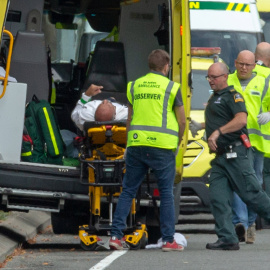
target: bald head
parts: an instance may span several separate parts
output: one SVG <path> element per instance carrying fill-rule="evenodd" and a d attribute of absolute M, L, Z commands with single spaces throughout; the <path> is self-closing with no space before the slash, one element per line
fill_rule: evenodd
<path fill-rule="evenodd" d="M 235 61 L 235 65 L 237 72 L 237 77 L 242 80 L 251 78 L 252 74 L 252 71 L 255 67 L 255 56 L 251 51 L 247 50 L 244 50 L 239 53 L 237 58 Z"/>
<path fill-rule="evenodd" d="M 212 90 L 213 90 L 216 92 L 225 88 L 228 86 L 227 81 L 229 72 L 227 67 L 224 63 L 218 62 L 211 65 L 208 70 L 208 78 L 209 84 Z"/>
<path fill-rule="evenodd" d="M 246 60 L 251 63 L 255 63 L 255 55 L 250 51 L 248 50 L 245 50 L 241 51 L 238 55 L 237 60 L 244 60 L 242 59 Z"/>
<path fill-rule="evenodd" d="M 221 73 L 229 74 L 227 73 L 229 73 L 228 68 L 229 67 L 225 66 L 227 65 L 221 62 L 216 62 L 218 63 L 215 63 L 211 65 L 209 69 L 210 71 L 210 68 L 213 69 L 214 69 L 220 72 Z"/>
<path fill-rule="evenodd" d="M 114 120 L 115 114 L 115 106 L 111 105 L 113 104 L 107 100 L 104 100 L 97 108 L 95 112 L 95 120 L 101 122 L 107 121 L 111 121 Z"/>
<path fill-rule="evenodd" d="M 270 67 L 270 44 L 267 42 L 262 42 L 258 44 L 255 51 L 255 60 L 257 61 L 259 60 L 263 62 L 266 66 Z"/>

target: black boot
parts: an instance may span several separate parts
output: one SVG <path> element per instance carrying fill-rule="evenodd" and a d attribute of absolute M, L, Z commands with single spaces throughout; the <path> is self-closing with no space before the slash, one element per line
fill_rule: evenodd
<path fill-rule="evenodd" d="M 246 242 L 247 233 L 245 228 L 243 224 L 239 223 L 235 225 L 235 231 L 238 237 L 239 241 L 240 242 Z"/>
<path fill-rule="evenodd" d="M 220 240 L 216 241 L 218 242 L 213 243 L 209 243 L 206 245 L 206 249 L 217 250 L 238 250 L 240 249 L 239 244 L 240 243 L 227 243 L 223 242 Z"/>

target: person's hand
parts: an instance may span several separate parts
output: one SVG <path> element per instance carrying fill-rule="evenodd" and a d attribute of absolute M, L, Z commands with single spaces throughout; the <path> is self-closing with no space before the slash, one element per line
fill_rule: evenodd
<path fill-rule="evenodd" d="M 101 89 L 103 89 L 103 86 L 99 86 L 92 84 L 91 84 L 85 92 L 86 95 L 92 97 L 90 96 L 94 96 L 100 93 L 101 93 Z"/>
<path fill-rule="evenodd" d="M 265 112 L 263 113 L 262 113 L 257 116 L 258 120 L 258 124 L 263 125 L 269 122 L 270 120 L 270 112 Z"/>
<path fill-rule="evenodd" d="M 191 120 L 190 125 L 189 123 L 189 128 L 191 132 L 193 137 L 196 137 L 194 136 L 198 135 L 198 131 L 202 129 L 202 125 L 201 123 L 194 121 L 196 120 Z"/>
<path fill-rule="evenodd" d="M 127 151 L 127 149 L 125 149 L 123 157 L 124 161 L 126 159 Z"/>
<path fill-rule="evenodd" d="M 210 149 L 214 152 L 216 152 L 217 148 L 217 144 L 216 143 L 218 138 L 220 134 L 221 133 L 217 130 L 215 130 L 210 136 L 208 139 L 208 145 Z"/>

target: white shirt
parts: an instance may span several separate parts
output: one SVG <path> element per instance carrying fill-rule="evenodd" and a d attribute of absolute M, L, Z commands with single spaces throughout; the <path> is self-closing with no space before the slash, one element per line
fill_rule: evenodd
<path fill-rule="evenodd" d="M 0 67 L 0 77 L 5 77 L 6 72 L 3 67 Z M 8 81 L 11 82 L 17 82 L 17 81 L 14 77 L 8 76 Z"/>
<path fill-rule="evenodd" d="M 96 100 L 90 101 L 91 97 L 87 96 L 84 92 L 81 99 L 77 102 L 76 106 L 72 112 L 71 117 L 74 122 L 79 129 L 83 131 L 83 126 L 85 122 L 91 121 L 95 121 L 95 112 L 97 108 L 102 102 L 102 100 Z M 128 115 L 128 107 L 114 102 L 111 103 L 116 107 L 116 113 L 115 120 L 126 120 Z"/>

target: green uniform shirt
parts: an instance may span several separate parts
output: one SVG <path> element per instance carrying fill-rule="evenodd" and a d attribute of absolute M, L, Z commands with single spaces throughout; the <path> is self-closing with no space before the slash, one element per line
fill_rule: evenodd
<path fill-rule="evenodd" d="M 207 138 L 209 138 L 212 133 L 219 128 L 223 126 L 232 120 L 237 113 L 242 112 L 247 112 L 244 100 L 241 94 L 237 92 L 232 86 L 229 86 L 224 89 L 213 93 L 208 102 L 205 112 L 205 122 L 206 126 L 205 127 Z M 243 133 L 247 134 L 247 129 L 245 127 L 240 130 L 222 135 L 219 136 L 217 143 L 218 149 L 223 150 L 227 146 L 233 142 L 240 139 L 240 135 Z"/>

